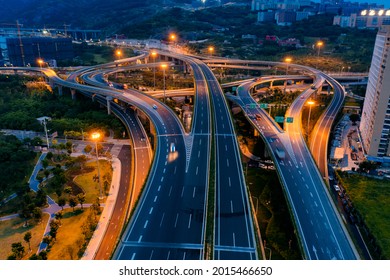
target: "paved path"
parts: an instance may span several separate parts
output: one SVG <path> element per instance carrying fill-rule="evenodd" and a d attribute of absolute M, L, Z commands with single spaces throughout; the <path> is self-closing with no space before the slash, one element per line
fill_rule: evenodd
<path fill-rule="evenodd" d="M 96 230 L 90 241 L 82 259 L 93 259 L 103 237 L 110 220 L 112 212 L 113 211 L 119 188 L 121 169 L 121 161 L 117 158 L 113 158 L 112 161 L 113 173 L 111 187 L 105 203 L 100 205 L 104 208 Z M 42 238 L 50 233 L 50 221 L 54 218 L 56 213 L 63 209 L 49 196 L 47 196 L 48 207 L 42 209 L 42 212 L 51 215 L 47 222 Z M 39 189 L 39 183 L 36 179 L 37 174 L 42 167 L 42 161 L 46 156 L 48 152 L 44 152 L 40 157 L 35 167 L 29 180 L 29 187 L 36 193 Z M 0 217 L 0 221 L 4 221 L 20 217 L 18 213 L 6 216 Z M 47 244 L 42 242 L 41 241 L 37 254 L 47 248 Z M 84 209 L 89 207 L 93 204 L 83 204 Z M 77 156 L 82 154 L 75 153 L 71 156 Z M 68 205 L 63 208 L 69 208 Z"/>

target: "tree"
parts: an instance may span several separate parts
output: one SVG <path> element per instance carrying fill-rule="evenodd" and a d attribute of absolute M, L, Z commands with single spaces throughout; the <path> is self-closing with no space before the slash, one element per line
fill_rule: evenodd
<path fill-rule="evenodd" d="M 59 221 L 55 219 L 50 222 L 50 230 L 49 234 L 55 241 L 57 233 L 57 232 L 60 225 Z"/>
<path fill-rule="evenodd" d="M 86 145 L 84 149 L 85 154 L 86 153 L 90 153 L 92 151 L 92 147 L 90 145 Z"/>
<path fill-rule="evenodd" d="M 22 258 L 25 251 L 25 249 L 21 242 L 15 242 L 17 243 L 12 243 L 11 248 L 13 249 L 11 249 L 16 258 L 16 259 L 20 259 Z"/>
<path fill-rule="evenodd" d="M 85 194 L 83 193 L 79 193 L 77 196 L 78 201 L 81 205 L 81 209 L 83 209 L 83 202 L 84 204 L 86 197 L 85 199 Z"/>
<path fill-rule="evenodd" d="M 60 227 L 61 225 L 61 220 L 63 217 L 63 212 L 61 211 L 59 211 L 55 213 L 55 219 L 58 221 L 59 225 Z"/>
<path fill-rule="evenodd" d="M 44 159 L 40 162 L 42 163 L 42 167 L 46 170 L 46 169 L 49 165 L 49 161 L 46 159 Z"/>
<path fill-rule="evenodd" d="M 68 204 L 69 204 L 69 206 L 73 208 L 73 213 L 74 211 L 74 207 L 77 206 L 78 203 L 77 198 L 78 197 L 76 197 L 72 195 L 73 196 L 70 196 Z"/>
<path fill-rule="evenodd" d="M 42 215 L 42 211 L 39 207 L 35 207 L 32 212 L 33 217 L 36 222 L 39 223 L 41 221 L 42 217 L 43 213 Z"/>
<path fill-rule="evenodd" d="M 62 209 L 63 211 L 63 208 L 66 204 L 66 198 L 62 196 L 58 198 L 58 204 Z"/>
<path fill-rule="evenodd" d="M 30 231 L 28 232 L 24 235 L 24 241 L 28 243 L 29 247 L 29 251 L 31 250 L 30 243 L 30 239 L 31 241 L 32 235 Z"/>
<path fill-rule="evenodd" d="M 64 192 L 69 195 L 72 193 L 72 187 L 68 186 L 64 188 Z"/>
<path fill-rule="evenodd" d="M 46 156 L 46 157 L 48 160 L 52 160 L 53 156 L 53 153 L 52 152 L 48 152 Z"/>

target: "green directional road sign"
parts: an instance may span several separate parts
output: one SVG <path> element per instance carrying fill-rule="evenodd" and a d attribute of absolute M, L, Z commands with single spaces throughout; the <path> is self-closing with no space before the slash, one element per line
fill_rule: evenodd
<path fill-rule="evenodd" d="M 268 107 L 268 104 L 266 103 L 260 103 L 260 108 L 265 109 L 269 108 Z"/>
<path fill-rule="evenodd" d="M 293 117 L 287 117 L 286 120 L 287 123 L 293 123 Z"/>
<path fill-rule="evenodd" d="M 275 121 L 279 123 L 283 123 L 284 121 L 284 117 L 282 116 L 276 116 L 275 119 Z"/>
<path fill-rule="evenodd" d="M 250 109 L 255 109 L 257 104 L 255 103 L 251 103 L 249 106 Z"/>

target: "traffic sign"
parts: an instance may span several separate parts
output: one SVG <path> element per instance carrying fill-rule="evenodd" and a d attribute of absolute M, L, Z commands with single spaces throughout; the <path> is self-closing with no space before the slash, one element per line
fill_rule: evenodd
<path fill-rule="evenodd" d="M 293 117 L 287 117 L 286 120 L 287 123 L 293 123 Z"/>
<path fill-rule="evenodd" d="M 258 106 L 257 105 L 256 103 L 251 103 L 249 107 L 251 108 L 249 109 L 254 109 Z"/>
<path fill-rule="evenodd" d="M 276 116 L 275 119 L 275 121 L 279 123 L 283 123 L 284 121 L 284 117 L 282 116 Z"/>

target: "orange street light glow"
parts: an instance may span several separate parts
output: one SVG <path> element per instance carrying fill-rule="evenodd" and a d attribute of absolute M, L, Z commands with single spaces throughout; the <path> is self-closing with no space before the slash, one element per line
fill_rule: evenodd
<path fill-rule="evenodd" d="M 312 105 L 316 104 L 315 103 L 314 101 L 308 101 L 307 104 Z"/>
<path fill-rule="evenodd" d="M 99 139 L 101 135 L 100 134 L 99 132 L 95 132 L 93 133 L 92 133 L 91 137 L 93 138 L 91 139 L 98 140 Z"/>
<path fill-rule="evenodd" d="M 285 62 L 288 63 L 292 62 L 292 58 L 291 57 L 287 57 L 286 59 L 285 57 Z"/>

